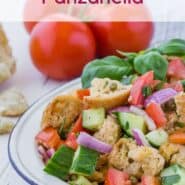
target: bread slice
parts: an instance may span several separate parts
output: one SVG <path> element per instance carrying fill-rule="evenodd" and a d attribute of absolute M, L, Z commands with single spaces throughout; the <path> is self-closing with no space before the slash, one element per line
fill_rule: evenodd
<path fill-rule="evenodd" d="M 14 57 L 12 56 L 12 52 L 8 42 L 8 40 L 4 31 L 1 25 L 0 26 L 0 83 L 1 83 L 10 78 L 14 73 L 16 69 L 16 65 Z"/>
<path fill-rule="evenodd" d="M 76 97 L 72 95 L 62 95 L 55 98 L 52 101 L 46 108 L 43 114 L 42 118 L 41 127 L 44 128 L 48 127 L 50 126 L 56 128 L 60 128 L 62 125 L 65 130 L 69 128 L 80 114 L 82 110 L 83 106 L 82 101 Z"/>
<path fill-rule="evenodd" d="M 92 108 L 103 107 L 108 110 L 109 109 L 115 108 L 115 107 L 124 105 L 125 104 L 128 102 L 128 96 L 129 98 L 131 86 L 123 86 L 120 82 L 115 80 L 111 80 L 107 78 L 101 79 L 100 79 L 97 78 L 92 81 L 92 87 L 90 88 L 91 94 L 92 95 L 84 97 L 84 101 L 85 107 Z M 111 89 L 113 85 L 117 88 L 113 90 L 111 90 Z"/>

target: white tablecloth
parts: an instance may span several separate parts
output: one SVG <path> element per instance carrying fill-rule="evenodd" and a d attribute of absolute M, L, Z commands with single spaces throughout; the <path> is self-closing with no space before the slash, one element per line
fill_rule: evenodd
<path fill-rule="evenodd" d="M 20 88 L 25 95 L 29 102 L 29 104 L 51 89 L 64 83 L 65 82 L 61 82 L 53 81 L 48 79 L 38 72 L 32 64 L 30 59 L 28 46 L 29 42 L 29 35 L 25 31 L 22 23 L 3 23 L 4 27 L 9 38 L 10 44 L 13 49 L 13 53 L 17 61 L 17 71 L 13 78 L 2 85 L 0 85 L 0 91 L 9 87 L 14 86 Z M 7 184 L 16 185 L 23 185 L 25 184 L 17 179 L 16 174 L 11 168 L 9 164 L 7 153 L 7 146 L 8 136 L 0 136 L 0 185 L 9 185 Z M 171 38 L 178 37 L 185 38 L 185 23 L 157 23 L 155 26 L 155 30 L 154 39 L 152 40 L 152 44 Z"/>

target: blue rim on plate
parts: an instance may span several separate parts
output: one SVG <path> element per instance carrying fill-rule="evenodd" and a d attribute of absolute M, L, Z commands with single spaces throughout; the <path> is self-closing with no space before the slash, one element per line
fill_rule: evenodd
<path fill-rule="evenodd" d="M 15 130 L 23 118 L 28 114 L 29 114 L 29 113 L 34 105 L 38 103 L 38 104 L 44 100 L 42 99 L 45 99 L 50 92 L 60 90 L 61 88 L 61 91 L 68 88 L 69 87 L 74 85 L 80 82 L 80 81 L 79 77 L 78 79 L 72 81 L 59 87 L 57 87 L 53 89 L 48 92 L 43 96 L 39 98 L 31 105 L 30 106 L 29 108 L 18 120 L 10 135 L 8 142 L 8 157 L 13 168 L 22 179 L 27 183 L 31 185 L 39 185 L 39 184 L 30 178 L 21 171 L 17 165 L 13 158 L 13 154 L 11 152 L 11 148 L 10 143 L 12 139 L 12 136 Z"/>

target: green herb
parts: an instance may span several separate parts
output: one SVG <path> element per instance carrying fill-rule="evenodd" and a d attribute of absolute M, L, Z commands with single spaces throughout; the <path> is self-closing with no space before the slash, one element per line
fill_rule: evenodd
<path fill-rule="evenodd" d="M 152 88 L 148 86 L 144 86 L 146 87 L 143 87 L 142 92 L 143 96 L 146 97 L 150 96 L 152 93 Z"/>
<path fill-rule="evenodd" d="M 177 127 L 184 128 L 185 127 L 185 123 L 180 122 L 176 122 L 175 124 Z"/>
<path fill-rule="evenodd" d="M 128 62 L 133 64 L 133 62 L 135 58 L 138 54 L 139 53 L 131 52 L 127 52 L 119 51 L 120 50 L 116 51 L 122 56 L 126 58 Z"/>
<path fill-rule="evenodd" d="M 162 54 L 174 56 L 181 56 L 185 55 L 185 40 L 179 39 L 173 39 L 169 41 L 160 45 L 159 48 L 159 49 Z"/>
<path fill-rule="evenodd" d="M 131 64 L 125 60 L 115 56 L 111 56 L 104 58 L 95 60 L 86 65 L 83 71 L 81 79 L 83 87 L 83 88 L 87 88 L 90 87 L 90 84 L 92 80 L 96 77 L 101 78 L 106 78 L 106 77 L 111 79 L 120 81 L 124 75 L 129 75 L 133 73 L 133 68 Z"/>
<path fill-rule="evenodd" d="M 164 85 L 164 83 L 166 82 L 163 81 L 159 82 L 156 86 L 155 84 L 154 90 L 157 91 L 162 89 Z"/>
<path fill-rule="evenodd" d="M 126 85 L 130 85 L 131 84 L 137 79 L 138 75 L 134 74 L 135 75 L 125 76 L 123 77 L 121 81 L 122 83 L 122 84 Z"/>
<path fill-rule="evenodd" d="M 185 80 L 182 80 L 181 83 L 185 91 Z"/>
<path fill-rule="evenodd" d="M 134 67 L 136 71 L 140 74 L 144 74 L 149 71 L 153 70 L 154 71 L 155 79 L 164 80 L 166 76 L 168 64 L 167 60 L 159 53 L 155 51 L 151 51 L 151 52 L 146 53 L 142 55 L 137 56 L 134 61 Z"/>
<path fill-rule="evenodd" d="M 110 86 L 110 90 L 113 91 L 115 91 L 118 87 L 116 83 L 112 83 Z"/>
<path fill-rule="evenodd" d="M 162 177 L 162 184 L 167 185 L 172 185 L 177 184 L 180 180 L 180 176 L 178 175 L 171 175 L 173 176 L 168 176 Z"/>

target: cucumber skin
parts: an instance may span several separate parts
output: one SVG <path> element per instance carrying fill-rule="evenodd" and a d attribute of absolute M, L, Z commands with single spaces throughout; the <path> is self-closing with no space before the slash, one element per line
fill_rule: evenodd
<path fill-rule="evenodd" d="M 162 183 L 162 185 L 179 185 L 185 185 L 185 168 L 184 168 L 181 166 L 177 164 L 175 164 L 163 170 L 160 175 Z M 172 178 L 174 177 L 176 178 L 176 182 L 173 182 L 173 184 L 172 183 L 172 179 L 170 179 L 170 181 L 167 180 L 167 178 Z M 176 177 L 179 176 L 179 178 Z M 168 182 L 170 183 L 165 183 Z"/>
<path fill-rule="evenodd" d="M 67 180 L 74 155 L 74 150 L 64 145 L 58 149 L 54 155 L 48 162 L 44 169 L 44 171 L 51 175 L 55 176 L 63 180 Z"/>
<path fill-rule="evenodd" d="M 89 149 L 83 146 L 79 146 L 75 154 L 72 165 L 70 171 L 70 173 L 75 174 L 81 175 L 88 176 L 92 175 L 95 170 L 97 159 L 98 161 L 99 153 L 91 149 Z"/>
<path fill-rule="evenodd" d="M 105 116 L 105 109 L 103 108 L 99 108 L 95 109 L 92 109 L 84 110 L 82 114 L 82 123 L 83 127 L 87 129 L 92 131 L 96 131 L 100 129 L 104 122 Z"/>

